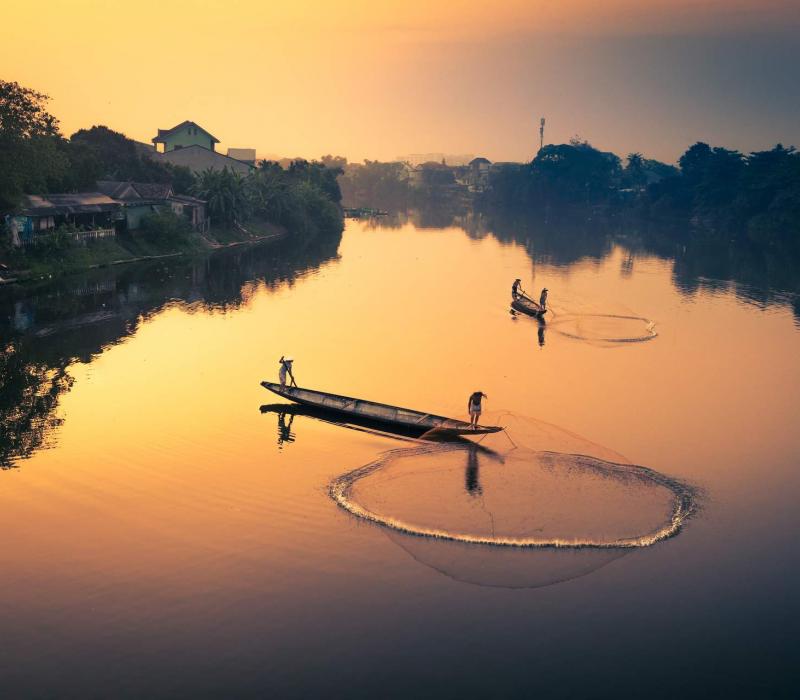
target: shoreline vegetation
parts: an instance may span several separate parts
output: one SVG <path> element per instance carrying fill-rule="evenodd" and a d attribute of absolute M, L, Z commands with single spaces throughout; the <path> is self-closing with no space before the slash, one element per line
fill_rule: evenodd
<path fill-rule="evenodd" d="M 442 225 L 457 216 L 517 222 L 521 229 L 548 227 L 564 229 L 559 236 L 583 228 L 582 236 L 615 234 L 654 242 L 663 250 L 711 243 L 720 250 L 748 249 L 770 258 L 779 257 L 794 264 L 800 261 L 800 154 L 792 146 L 747 154 L 699 142 L 688 148 L 674 166 L 632 152 L 624 160 L 575 136 L 568 144 L 545 144 L 529 163 L 493 163 L 479 156 L 468 163 L 448 164 L 445 159 L 420 163 L 368 161 L 350 164 L 345 158 L 328 155 L 317 161 L 294 160 L 262 161 L 247 175 L 225 169 L 192 173 L 186 168 L 148 158 L 147 147 L 101 125 L 80 130 L 67 139 L 59 133 L 57 120 L 45 110 L 46 96 L 14 83 L 0 81 L 0 218 L 0 264 L 0 278 L 59 274 L 82 268 L 165 255 L 204 253 L 224 245 L 248 243 L 284 236 L 299 239 L 341 235 L 344 209 L 428 212 L 430 225 Z M 138 231 L 123 231 L 113 238 L 75 242 L 74 230 L 58 227 L 38 245 L 14 248 L 7 222 L 27 195 L 84 190 L 103 178 L 169 185 L 176 194 L 204 203 L 212 226 L 196 231 L 168 210 L 144 218 Z"/>
<path fill-rule="evenodd" d="M 447 166 L 446 162 L 425 162 L 412 167 L 409 163 L 368 161 L 354 165 L 341 158 L 325 157 L 321 160 L 345 171 L 340 180 L 345 207 L 371 206 L 392 211 L 408 210 L 431 211 L 434 202 L 443 221 L 451 214 L 518 220 L 524 226 L 587 225 L 605 234 L 610 228 L 621 234 L 668 240 L 682 246 L 702 241 L 746 247 L 800 261 L 800 154 L 791 146 L 776 145 L 773 149 L 747 154 L 698 142 L 687 149 L 675 167 L 631 152 L 624 161 L 613 153 L 601 151 L 576 136 L 567 144 L 545 145 L 529 163 L 493 163 L 480 157 L 467 164 Z"/>
<path fill-rule="evenodd" d="M 97 267 L 183 255 L 198 255 L 226 247 L 255 244 L 284 238 L 306 244 L 312 239 L 339 237 L 344 228 L 338 177 L 342 173 L 319 162 L 292 160 L 286 167 L 264 160 L 246 174 L 226 169 L 197 172 L 150 157 L 148 147 L 102 125 L 80 130 L 67 139 L 60 133 L 57 119 L 44 108 L 49 97 L 15 83 L 0 80 L 0 275 L 0 282 L 23 282 Z M 194 225 L 165 204 L 151 206 L 152 211 L 140 219 L 135 230 L 111 221 L 96 227 L 77 224 L 74 220 L 58 221 L 45 232 L 37 231 L 31 244 L 22 246 L 10 227 L 30 196 L 47 196 L 53 193 L 93 193 L 102 181 L 156 185 L 204 208 L 206 218 L 201 226 Z"/>
<path fill-rule="evenodd" d="M 111 239 L 98 241 L 85 246 L 69 245 L 54 253 L 52 249 L 27 251 L 24 258 L 27 269 L 14 272 L 15 276 L 0 278 L 0 286 L 37 280 L 98 268 L 191 255 L 201 255 L 224 249 L 241 246 L 261 244 L 285 239 L 289 234 L 284 227 L 261 221 L 250 221 L 244 231 L 222 228 L 213 228 L 205 234 L 189 231 L 179 238 L 162 243 L 150 242 L 129 234 L 123 234 Z"/>

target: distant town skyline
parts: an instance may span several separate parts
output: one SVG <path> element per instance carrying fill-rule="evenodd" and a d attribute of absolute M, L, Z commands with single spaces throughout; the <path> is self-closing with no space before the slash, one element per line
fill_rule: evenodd
<path fill-rule="evenodd" d="M 777 143 L 800 144 L 800 89 L 791 66 L 800 64 L 800 48 L 796 39 L 800 13 L 792 0 L 655 1 L 611 0 L 599 8 L 586 0 L 567 0 L 558 4 L 509 0 L 489 6 L 470 0 L 460 3 L 387 2 L 375 7 L 365 2 L 300 2 L 284 8 L 246 0 L 238 3 L 140 0 L 135 9 L 96 0 L 52 1 L 34 6 L 20 0 L 3 3 L 7 27 L 36 27 L 35 46 L 24 31 L 10 31 L 0 46 L 4 77 L 51 95 L 50 109 L 60 120 L 64 135 L 100 123 L 147 144 L 156 132 L 188 119 L 201 124 L 221 140 L 217 150 L 250 147 L 259 153 L 317 158 L 325 154 L 392 161 L 399 153 L 472 153 L 494 160 L 529 160 L 537 152 L 539 117 L 547 117 L 545 143 L 565 142 L 577 134 L 599 148 L 623 155 L 633 151 L 674 163 L 688 145 L 699 140 L 745 151 L 766 149 Z"/>

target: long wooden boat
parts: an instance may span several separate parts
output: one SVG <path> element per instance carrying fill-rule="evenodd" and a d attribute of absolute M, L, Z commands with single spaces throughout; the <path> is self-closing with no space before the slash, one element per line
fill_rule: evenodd
<path fill-rule="evenodd" d="M 511 307 L 517 311 L 542 319 L 547 310 L 532 299 L 526 296 L 519 296 L 511 301 Z"/>
<path fill-rule="evenodd" d="M 474 428 L 467 422 L 437 415 L 340 395 L 296 387 L 282 386 L 277 383 L 262 381 L 260 385 L 276 394 L 297 403 L 334 412 L 341 415 L 355 417 L 390 426 L 399 426 L 425 432 L 434 430 L 443 434 L 460 435 L 494 433 L 503 430 L 498 426 L 478 426 Z"/>

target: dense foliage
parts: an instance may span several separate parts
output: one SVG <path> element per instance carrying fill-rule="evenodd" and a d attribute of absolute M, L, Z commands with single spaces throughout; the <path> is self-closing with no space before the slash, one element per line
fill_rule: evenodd
<path fill-rule="evenodd" d="M 339 205 L 341 198 L 337 177 L 341 173 L 340 169 L 327 167 L 323 163 L 295 160 L 285 169 L 275 162 L 264 161 L 256 171 L 246 176 L 227 170 L 207 170 L 200 174 L 193 190 L 194 195 L 205 200 L 212 220 L 229 225 L 241 225 L 253 217 L 285 226 L 291 232 L 301 235 L 308 235 L 319 231 L 338 232 L 342 231 L 342 220 Z"/>
<path fill-rule="evenodd" d="M 292 232 L 305 235 L 321 230 L 338 232 L 342 230 L 338 177 L 343 172 L 336 162 L 291 161 L 286 168 L 271 162 L 262 163 L 259 169 L 246 176 L 227 170 L 209 170 L 196 177 L 187 169 L 153 159 L 151 148 L 103 125 L 77 131 L 67 140 L 59 132 L 58 121 L 46 110 L 47 96 L 14 83 L 0 81 L 0 215 L 11 213 L 20 206 L 24 195 L 93 190 L 97 180 L 128 180 L 139 182 L 170 183 L 177 194 L 190 192 L 207 201 L 208 211 L 213 223 L 240 228 L 251 217 L 286 226 Z M 145 237 L 177 239 L 185 232 L 170 213 L 150 217 L 143 225 Z"/>
<path fill-rule="evenodd" d="M 176 193 L 188 192 L 194 179 L 188 169 L 153 160 L 146 155 L 147 146 L 136 142 L 104 126 L 96 126 L 78 131 L 68 141 L 60 134 L 58 120 L 46 111 L 47 96 L 13 82 L 0 81 L 0 215 L 11 212 L 20 205 L 23 195 L 92 190 L 97 180 L 105 179 L 171 183 Z"/>
<path fill-rule="evenodd" d="M 401 211 L 410 204 L 410 188 L 404 164 L 399 162 L 384 162 L 365 160 L 363 164 L 347 164 L 343 166 L 344 173 L 340 180 L 343 198 L 351 206 L 363 205 Z"/>
<path fill-rule="evenodd" d="M 722 148 L 713 148 L 704 143 L 696 143 L 679 160 L 680 172 L 651 185 L 642 198 L 641 205 L 645 215 L 654 220 L 671 219 L 681 223 L 689 223 L 694 229 L 712 236 L 745 237 L 754 242 L 784 247 L 800 254 L 800 155 L 792 148 L 786 148 L 779 144 L 772 150 L 752 153 L 746 156 L 738 152 Z"/>
<path fill-rule="evenodd" d="M 64 154 L 58 130 L 58 121 L 45 110 L 47 96 L 13 82 L 0 81 L 0 214 L 11 210 L 16 206 L 25 192 L 44 191 L 58 183 L 68 172 L 68 161 Z"/>
<path fill-rule="evenodd" d="M 89 129 L 81 129 L 71 136 L 69 142 L 70 148 L 68 153 L 72 168 L 79 170 L 77 178 L 88 184 L 100 179 L 142 182 L 170 183 L 174 191 L 180 194 L 188 192 L 195 182 L 191 171 L 187 168 L 155 160 L 148 155 L 150 147 L 132 140 L 120 133 L 112 130 L 105 126 L 93 126 Z"/>
<path fill-rule="evenodd" d="M 163 243 L 178 243 L 192 230 L 186 219 L 177 215 L 170 210 L 166 210 L 151 214 L 143 218 L 140 225 L 142 237 L 152 242 Z"/>

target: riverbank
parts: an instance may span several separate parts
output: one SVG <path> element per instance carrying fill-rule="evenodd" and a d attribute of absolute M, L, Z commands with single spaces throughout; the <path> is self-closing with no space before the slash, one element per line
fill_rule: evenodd
<path fill-rule="evenodd" d="M 0 285 L 44 279 L 81 271 L 130 263 L 204 253 L 215 250 L 282 239 L 288 235 L 287 228 L 269 222 L 254 220 L 242 226 L 212 227 L 208 232 L 202 233 L 192 231 L 177 237 L 161 240 L 149 239 L 137 233 L 123 233 L 111 239 L 102 239 L 80 243 L 69 243 L 56 247 L 45 245 L 13 250 L 0 257 L 8 269 L 0 278 Z"/>

